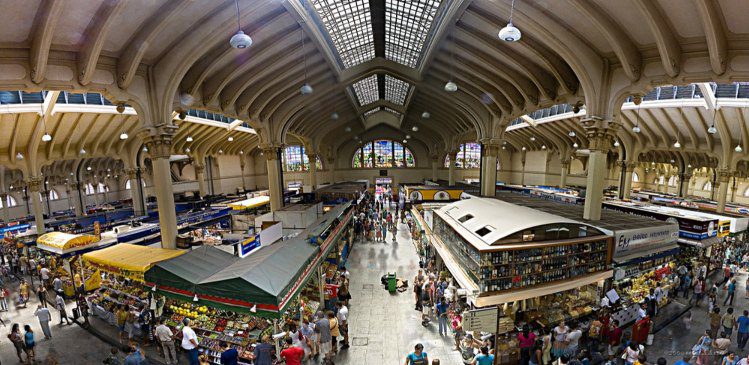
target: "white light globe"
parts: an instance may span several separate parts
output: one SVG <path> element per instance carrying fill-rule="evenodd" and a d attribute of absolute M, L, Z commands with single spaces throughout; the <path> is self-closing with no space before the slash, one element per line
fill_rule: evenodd
<path fill-rule="evenodd" d="M 253 42 L 250 36 L 244 33 L 243 31 L 239 30 L 230 40 L 230 44 L 233 48 L 238 49 L 242 49 L 247 48 L 251 46 Z"/>
<path fill-rule="evenodd" d="M 418 126 L 414 126 L 411 128 L 413 132 L 417 132 L 419 129 L 419 127 Z"/>
<path fill-rule="evenodd" d="M 346 133 L 351 132 L 352 128 L 351 130 L 351 127 L 346 127 L 345 130 Z"/>
<path fill-rule="evenodd" d="M 619 147 L 620 145 L 621 144 L 617 141 L 615 141 L 613 145 L 615 146 L 613 147 Z"/>
<path fill-rule="evenodd" d="M 48 142 L 52 140 L 52 136 L 50 134 L 46 133 L 42 136 L 41 140 L 44 142 Z"/>
<path fill-rule="evenodd" d="M 735 148 L 735 151 L 738 152 L 742 152 L 743 150 L 741 146 L 739 145 L 738 144 Z"/>
<path fill-rule="evenodd" d="M 637 125 L 633 127 L 632 130 L 635 133 L 640 133 L 641 130 L 639 126 L 638 127 Z"/>
<path fill-rule="evenodd" d="M 16 155 L 16 159 L 18 160 L 22 160 L 24 159 L 24 155 L 22 153 L 18 152 Z M 11 187 L 12 189 L 12 186 Z"/>
<path fill-rule="evenodd" d="M 422 118 L 426 119 L 430 118 L 430 113 L 425 111 L 421 115 Z"/>
<path fill-rule="evenodd" d="M 192 142 L 193 140 L 194 139 L 190 136 L 189 135 L 186 139 L 186 142 Z"/>
<path fill-rule="evenodd" d="M 126 140 L 130 137 L 129 136 L 127 133 L 123 132 L 123 134 L 122 132 L 119 138 L 122 140 Z"/>
<path fill-rule="evenodd" d="M 455 92 L 459 89 L 458 88 L 457 84 L 452 81 L 449 81 L 445 84 L 444 89 L 445 91 L 451 93 Z"/>
<path fill-rule="evenodd" d="M 510 22 L 503 28 L 499 31 L 498 36 L 501 40 L 508 42 L 514 42 L 519 41 L 521 37 L 521 33 L 519 29 L 513 26 L 514 25 Z"/>
<path fill-rule="evenodd" d="M 305 84 L 301 86 L 300 91 L 302 95 L 307 95 L 312 93 L 313 92 L 313 88 L 307 83 L 305 83 Z"/>
<path fill-rule="evenodd" d="M 707 131 L 709 134 L 713 134 L 717 133 L 717 128 L 713 125 L 711 125 L 707 130 Z"/>
<path fill-rule="evenodd" d="M 331 115 L 331 119 L 335 120 L 339 119 L 339 114 L 337 112 L 333 112 Z"/>

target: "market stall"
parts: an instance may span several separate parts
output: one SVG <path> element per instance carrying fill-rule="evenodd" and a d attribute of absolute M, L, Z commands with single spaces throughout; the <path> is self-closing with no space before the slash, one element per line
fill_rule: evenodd
<path fill-rule="evenodd" d="M 319 268 L 352 218 L 348 203 L 338 207 L 322 217 L 295 238 L 261 246 L 243 259 L 213 247 L 205 246 L 170 260 L 156 264 L 145 273 L 146 285 L 156 288 L 156 292 L 172 299 L 167 302 L 165 314 L 168 324 L 176 329 L 183 318 L 187 317 L 193 319 L 193 328 L 198 334 L 201 351 L 208 354 L 215 364 L 218 351 L 218 341 L 226 341 L 234 345 L 245 360 L 251 360 L 252 346 L 265 334 L 282 330 L 284 322 L 291 318 L 300 318 L 302 310 L 308 316 L 317 310 L 320 302 L 312 301 L 314 297 L 301 294 L 312 279 L 320 274 Z M 317 294 L 322 291 L 318 284 L 318 290 L 311 293 Z M 324 282 L 318 277 L 317 283 Z"/>
<path fill-rule="evenodd" d="M 74 297 L 77 288 L 82 288 L 87 292 L 98 288 L 99 282 L 96 278 L 98 273 L 84 268 L 80 261 L 80 254 L 104 248 L 113 245 L 117 241 L 109 240 L 102 240 L 92 235 L 78 235 L 59 232 L 50 232 L 37 237 L 37 248 L 48 257 L 45 261 L 50 262 L 50 268 L 53 272 L 53 276 L 59 276 L 63 283 L 63 292 L 66 297 Z"/>
<path fill-rule="evenodd" d="M 97 251 L 87 253 L 83 255 L 83 261 L 89 268 L 106 274 L 100 276 L 102 286 L 91 295 L 87 297 L 87 301 L 94 315 L 108 323 L 114 325 L 115 321 L 114 313 L 117 306 L 126 305 L 136 308 L 148 308 L 149 292 L 143 285 L 144 279 L 144 273 L 156 263 L 178 257 L 186 252 L 179 250 L 172 250 L 127 244 L 120 244 Z"/>

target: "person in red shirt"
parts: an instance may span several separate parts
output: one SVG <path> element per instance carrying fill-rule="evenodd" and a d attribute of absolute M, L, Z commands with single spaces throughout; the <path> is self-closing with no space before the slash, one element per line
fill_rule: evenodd
<path fill-rule="evenodd" d="M 617 355 L 621 341 L 622 335 L 622 331 L 619 325 L 619 320 L 613 320 L 610 325 L 608 335 L 608 354 L 610 360 L 614 359 L 614 356 Z"/>
<path fill-rule="evenodd" d="M 522 331 L 517 335 L 520 351 L 520 365 L 528 365 L 529 361 L 531 358 L 531 349 L 535 343 L 536 337 L 535 333 L 531 332 L 528 325 L 524 325 Z"/>
<path fill-rule="evenodd" d="M 302 360 L 304 356 L 304 351 L 301 347 L 292 346 L 293 340 L 290 338 L 286 338 L 286 348 L 281 351 L 280 355 L 285 361 L 287 365 L 302 365 Z"/>

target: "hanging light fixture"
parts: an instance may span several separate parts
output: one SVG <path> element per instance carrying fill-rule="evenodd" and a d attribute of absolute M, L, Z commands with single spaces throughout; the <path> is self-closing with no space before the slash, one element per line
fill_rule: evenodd
<path fill-rule="evenodd" d="M 308 95 L 312 93 L 314 91 L 311 85 L 308 83 L 307 78 L 307 65 L 306 58 L 304 36 L 304 32 L 302 28 L 300 31 L 302 38 L 302 48 L 304 68 L 304 77 L 305 83 L 301 86 L 300 91 L 302 95 Z M 306 9 L 306 4 L 305 7 Z"/>
<path fill-rule="evenodd" d="M 713 121 L 711 125 L 707 130 L 707 131 L 709 134 L 713 134 L 717 133 L 717 129 L 715 126 L 715 120 L 717 109 L 715 109 L 713 115 Z"/>
<path fill-rule="evenodd" d="M 577 142 L 574 142 L 573 144 L 573 148 L 578 148 L 579 146 Z"/>
<path fill-rule="evenodd" d="M 514 9 L 514 0 L 513 0 L 511 4 L 511 10 L 509 20 L 507 25 L 499 31 L 498 36 L 501 40 L 508 42 L 515 42 L 521 40 L 521 34 L 520 30 L 513 25 L 512 20 Z"/>
<path fill-rule="evenodd" d="M 81 148 L 79 152 L 80 155 L 85 155 L 87 153 L 85 149 L 83 148 Z"/>
<path fill-rule="evenodd" d="M 688 163 L 687 168 L 692 168 L 692 166 L 693 165 L 689 164 Z"/>
<path fill-rule="evenodd" d="M 225 152 L 221 149 L 219 149 L 218 153 L 221 154 L 223 154 Z"/>
<path fill-rule="evenodd" d="M 198 296 L 197 295 L 196 293 L 193 298 L 193 299 L 194 302 L 198 302 L 199 300 Z"/>
<path fill-rule="evenodd" d="M 521 149 L 522 151 L 526 151 L 526 147 L 524 145 Z"/>
<path fill-rule="evenodd" d="M 351 132 L 352 128 L 351 130 L 351 127 L 347 126 L 346 128 L 345 126 L 345 132 Z"/>
<path fill-rule="evenodd" d="M 637 117 L 635 126 L 632 129 L 633 133 L 640 133 L 639 120 L 640 122 L 640 107 L 638 103 L 637 115 L 635 116 Z"/>
<path fill-rule="evenodd" d="M 186 142 L 193 142 L 193 137 L 189 136 L 186 137 Z"/>
<path fill-rule="evenodd" d="M 191 151 L 192 150 L 188 147 L 184 149 L 185 153 L 190 153 Z"/>
<path fill-rule="evenodd" d="M 86 170 L 89 171 L 93 170 L 92 169 L 92 167 L 91 166 L 87 166 Z"/>
<path fill-rule="evenodd" d="M 571 131 L 567 134 L 571 137 L 575 137 L 576 136 L 576 132 L 575 131 Z"/>
<path fill-rule="evenodd" d="M 414 132 L 418 132 L 419 128 L 418 126 L 414 126 L 410 129 Z"/>
<path fill-rule="evenodd" d="M 411 135 L 408 134 L 404 137 L 407 139 L 411 139 Z"/>
<path fill-rule="evenodd" d="M 16 155 L 16 159 L 19 160 L 19 161 L 24 159 L 24 155 L 20 152 L 19 151 Z M 11 187 L 12 189 L 12 186 Z"/>
<path fill-rule="evenodd" d="M 47 132 L 46 125 L 46 116 L 44 111 L 43 104 L 42 105 L 42 115 L 41 113 L 43 125 L 45 133 L 44 134 L 41 138 L 42 141 L 44 142 L 48 142 L 52 140 L 52 136 Z"/>
<path fill-rule="evenodd" d="M 120 137 L 119 135 L 120 140 L 126 140 L 130 137 L 128 135 L 124 130 L 120 135 Z"/>
<path fill-rule="evenodd" d="M 145 145 L 142 150 L 144 152 L 148 152 L 148 149 Z"/>
<path fill-rule="evenodd" d="M 678 138 L 673 145 L 673 147 L 677 148 L 681 148 L 681 144 L 680 143 L 678 140 Z"/>
<path fill-rule="evenodd" d="M 431 115 L 430 114 L 429 112 L 425 111 L 421 114 L 421 118 L 425 119 L 429 119 Z"/>
<path fill-rule="evenodd" d="M 743 151 L 743 149 L 740 144 L 737 144 L 737 145 L 734 150 L 737 152 L 739 152 L 739 153 Z"/>
<path fill-rule="evenodd" d="M 450 76 L 450 78 L 444 87 L 444 90 L 449 93 L 455 93 L 458 89 L 457 84 L 453 81 L 454 73 L 454 62 L 455 64 L 454 51 L 455 46 L 454 39 L 454 27 L 451 31 L 451 44 L 452 42 L 451 53 Z"/>
<path fill-rule="evenodd" d="M 239 152 L 240 155 L 243 155 L 244 153 L 243 149 L 242 151 L 241 149 Z"/>
<path fill-rule="evenodd" d="M 547 148 L 546 145 L 542 145 L 541 149 L 544 150 Z"/>
<path fill-rule="evenodd" d="M 239 9 L 238 0 L 235 1 L 237 13 L 237 20 L 238 30 L 236 34 L 231 37 L 230 42 L 231 47 L 238 49 L 243 49 L 247 48 L 251 46 L 253 42 L 250 36 L 246 34 L 241 30 L 240 17 L 240 13 Z"/>
<path fill-rule="evenodd" d="M 231 136 L 230 135 L 227 139 L 228 142 L 233 142 L 234 138 Z"/>
<path fill-rule="evenodd" d="M 331 119 L 336 120 L 340 119 L 339 118 L 339 114 L 337 112 L 333 112 L 331 115 Z"/>
<path fill-rule="evenodd" d="M 405 144 L 409 143 L 408 142 L 408 140 L 404 139 L 403 139 L 402 143 Z"/>
<path fill-rule="evenodd" d="M 617 140 L 615 140 L 614 145 L 613 143 L 614 147 L 619 147 L 620 145 L 619 141 Z"/>
<path fill-rule="evenodd" d="M 536 140 L 537 139 L 533 136 L 531 136 L 530 138 L 530 142 L 531 140 L 532 142 Z"/>

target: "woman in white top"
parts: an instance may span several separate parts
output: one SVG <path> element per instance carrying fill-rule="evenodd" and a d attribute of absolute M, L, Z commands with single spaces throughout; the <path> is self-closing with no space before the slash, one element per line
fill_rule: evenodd
<path fill-rule="evenodd" d="M 569 332 L 569 328 L 566 326 L 564 321 L 560 321 L 558 326 L 553 329 L 552 335 L 554 340 L 552 350 L 552 354 L 556 357 L 560 357 L 566 353 L 567 345 L 567 335 Z"/>
<path fill-rule="evenodd" d="M 625 365 L 633 365 L 638 359 L 640 354 L 640 350 L 637 344 L 633 342 L 630 342 L 630 345 L 626 348 L 625 353 Z"/>

